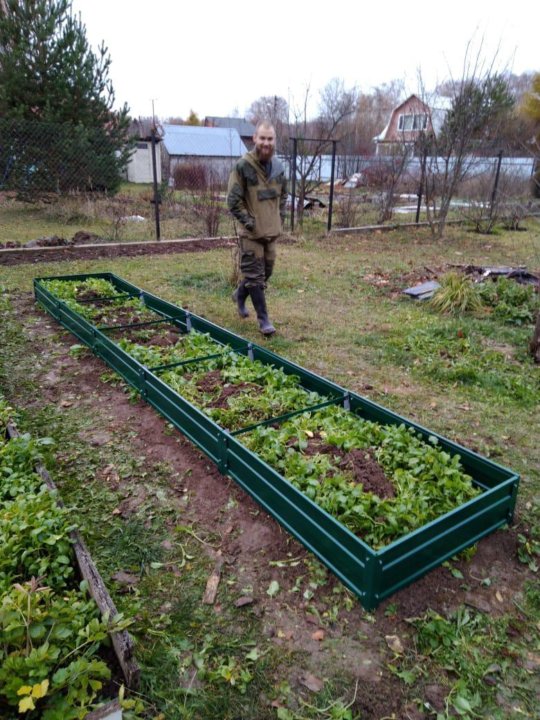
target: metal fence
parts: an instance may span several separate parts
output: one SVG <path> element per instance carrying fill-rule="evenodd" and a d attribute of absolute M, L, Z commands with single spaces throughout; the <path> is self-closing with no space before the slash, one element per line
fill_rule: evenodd
<path fill-rule="evenodd" d="M 390 221 L 394 224 L 423 222 L 426 218 L 422 187 L 422 161 L 425 163 L 434 184 L 447 173 L 453 170 L 453 159 L 434 157 L 423 158 L 411 156 L 357 156 L 338 154 L 323 154 L 316 157 L 305 154 L 299 157 L 293 152 L 291 156 L 282 158 L 288 163 L 291 188 L 297 185 L 303 177 L 306 189 L 303 208 L 304 222 L 311 224 L 318 222 L 321 229 L 331 229 L 373 226 Z M 500 154 L 494 157 L 469 156 L 463 159 L 463 178 L 451 203 L 452 219 L 476 219 L 480 210 L 493 207 L 496 199 L 498 211 L 504 211 L 505 205 L 510 212 L 527 212 L 532 202 L 531 190 L 535 165 L 535 158 L 507 157 Z M 296 192 L 293 209 L 298 213 L 299 198 Z M 308 168 L 309 172 L 304 172 L 301 168 Z"/>
<path fill-rule="evenodd" d="M 146 142 L 148 171 L 142 183 L 128 182 L 130 164 L 142 143 L 132 142 L 118 149 L 107 133 L 69 124 L 56 125 L 48 123 L 23 121 L 0 120 L 0 246 L 17 246 L 28 242 L 42 244 L 64 244 L 85 237 L 90 241 L 136 241 L 229 235 L 234 233 L 233 223 L 226 208 L 226 175 L 194 157 L 176 165 L 166 179 L 161 180 L 161 144 L 156 134 Z"/>
<path fill-rule="evenodd" d="M 141 142 L 117 150 L 112 137 L 102 130 L 82 128 L 76 125 L 0 120 L 0 244 L 21 244 L 45 237 L 57 237 L 68 242 L 81 230 L 94 239 L 119 241 L 227 236 L 234 235 L 235 228 L 226 206 L 227 172 L 209 158 L 184 157 L 181 162 L 171 163 L 155 130 L 145 140 L 147 170 L 142 183 L 128 182 L 128 170 Z M 395 177 L 395 158 L 384 156 L 355 156 L 339 154 L 339 144 L 334 141 L 300 140 L 291 142 L 290 155 L 281 157 L 288 169 L 290 191 L 286 229 L 301 225 L 303 230 L 323 233 L 331 229 L 377 225 L 382 222 L 404 223 L 425 220 L 418 198 L 420 192 L 421 158 L 406 157 L 399 169 L 399 178 Z M 496 186 L 498 203 L 515 204 L 530 195 L 529 185 L 534 166 L 532 158 L 471 158 L 467 159 L 467 181 L 462 184 L 453 206 L 454 216 L 461 217 L 471 208 L 484 207 L 493 201 Z M 439 158 L 426 158 L 432 173 L 444 172 L 444 161 Z M 235 161 L 230 157 L 228 167 Z"/>
<path fill-rule="evenodd" d="M 127 152 L 118 152 L 113 135 L 100 128 L 88 128 L 72 123 L 55 124 L 40 122 L 0 120 L 0 190 L 13 191 L 25 199 L 33 199 L 48 194 L 63 194 L 71 192 L 87 192 L 91 191 L 114 192 L 119 187 L 123 167 L 127 158 Z"/>

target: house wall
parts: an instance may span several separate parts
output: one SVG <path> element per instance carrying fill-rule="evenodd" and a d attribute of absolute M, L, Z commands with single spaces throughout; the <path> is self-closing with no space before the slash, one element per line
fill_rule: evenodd
<path fill-rule="evenodd" d="M 151 141 L 139 141 L 127 167 L 126 175 L 129 182 L 140 183 L 153 183 L 152 153 Z M 161 155 L 159 147 L 156 147 L 156 160 L 157 182 L 161 183 L 162 176 Z"/>
<path fill-rule="evenodd" d="M 427 105 L 417 98 L 411 98 L 401 106 L 394 110 L 389 125 L 384 141 L 389 142 L 412 142 L 418 137 L 419 132 L 415 130 L 399 130 L 399 119 L 401 115 L 418 114 L 418 115 L 427 114 L 428 116 L 427 126 L 425 130 L 427 132 L 431 131 L 430 111 Z"/>

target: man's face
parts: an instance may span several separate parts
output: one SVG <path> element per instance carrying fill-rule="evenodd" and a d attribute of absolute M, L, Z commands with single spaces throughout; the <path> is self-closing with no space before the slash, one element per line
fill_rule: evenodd
<path fill-rule="evenodd" d="M 255 144 L 254 149 L 260 161 L 269 161 L 273 156 L 275 148 L 275 130 L 271 127 L 260 126 L 253 138 Z"/>

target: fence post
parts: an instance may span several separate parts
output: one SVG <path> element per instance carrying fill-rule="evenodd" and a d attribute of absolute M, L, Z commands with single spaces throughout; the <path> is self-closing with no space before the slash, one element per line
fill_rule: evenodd
<path fill-rule="evenodd" d="M 330 186 L 329 203 L 329 207 L 327 227 L 327 232 L 331 232 L 332 223 L 333 205 L 334 191 L 335 169 L 336 150 L 337 142 L 336 140 L 332 140 L 332 150 L 331 173 Z"/>
<path fill-rule="evenodd" d="M 427 148 L 424 148 L 421 161 L 421 171 L 419 187 L 417 194 L 418 197 L 416 213 L 415 222 L 418 226 L 420 216 L 424 183 L 425 179 L 425 174 L 427 159 Z"/>
<path fill-rule="evenodd" d="M 160 208 L 159 210 L 160 201 L 157 178 L 156 146 L 156 128 L 152 126 L 151 135 L 152 159 L 153 181 L 153 191 L 154 193 L 153 200 L 155 216 L 156 240 L 160 241 L 161 237 L 160 226 Z"/>
<path fill-rule="evenodd" d="M 295 204 L 296 182 L 296 169 L 297 147 L 297 139 L 293 137 L 293 154 L 292 163 L 291 194 L 292 198 L 291 205 L 291 232 L 294 232 L 295 210 Z"/>
<path fill-rule="evenodd" d="M 500 175 L 501 163 L 502 163 L 503 151 L 499 151 L 497 158 L 498 158 L 494 184 L 491 197 L 490 210 L 489 216 L 491 221 L 493 215 L 495 203 L 496 195 L 498 187 Z"/>

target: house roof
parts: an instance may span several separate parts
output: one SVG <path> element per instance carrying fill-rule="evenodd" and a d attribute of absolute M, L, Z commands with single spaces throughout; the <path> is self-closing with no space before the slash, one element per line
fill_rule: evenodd
<path fill-rule="evenodd" d="M 230 117 L 207 116 L 205 119 L 205 125 L 211 127 L 228 128 L 232 128 L 236 129 L 241 137 L 252 137 L 254 134 L 256 129 L 254 124 L 242 118 Z"/>
<path fill-rule="evenodd" d="M 163 124 L 164 133 L 163 142 L 169 155 L 181 155 L 215 157 L 240 157 L 248 150 L 241 139 L 237 130 L 232 128 L 224 128 Z"/>

